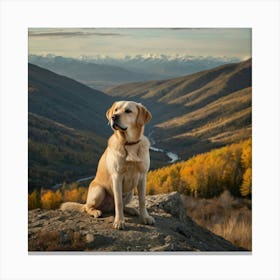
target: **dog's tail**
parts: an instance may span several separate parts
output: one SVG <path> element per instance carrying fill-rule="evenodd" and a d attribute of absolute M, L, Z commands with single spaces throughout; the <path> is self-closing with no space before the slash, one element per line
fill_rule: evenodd
<path fill-rule="evenodd" d="M 60 207 L 60 210 L 65 211 L 74 211 L 72 210 L 79 212 L 84 212 L 86 211 L 85 208 L 86 205 L 85 204 L 81 204 L 76 202 L 64 202 L 66 203 L 62 203 Z"/>

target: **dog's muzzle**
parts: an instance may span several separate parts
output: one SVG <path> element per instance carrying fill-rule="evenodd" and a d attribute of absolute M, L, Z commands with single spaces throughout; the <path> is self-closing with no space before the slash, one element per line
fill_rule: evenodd
<path fill-rule="evenodd" d="M 127 127 L 123 127 L 120 123 L 119 118 L 120 116 L 117 114 L 113 114 L 115 115 L 112 115 L 110 122 L 110 126 L 111 124 L 112 129 L 116 130 L 120 130 L 125 131 L 127 130 Z"/>

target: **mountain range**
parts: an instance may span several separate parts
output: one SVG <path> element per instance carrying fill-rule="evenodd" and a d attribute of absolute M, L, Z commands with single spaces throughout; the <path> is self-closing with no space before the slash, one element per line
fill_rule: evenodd
<path fill-rule="evenodd" d="M 152 120 L 146 128 L 146 133 L 150 138 L 153 145 L 161 150 L 151 152 L 151 168 L 154 169 L 167 164 L 168 159 L 162 150 L 175 152 L 182 159 L 187 159 L 196 154 L 245 139 L 251 137 L 251 99 L 251 59 L 238 63 L 231 63 L 182 77 L 145 82 L 130 83 L 110 88 L 103 92 L 91 88 L 72 79 L 32 64 L 28 64 L 28 95 L 29 117 L 28 121 L 29 133 L 29 188 L 49 187 L 57 183 L 94 175 L 98 160 L 106 145 L 107 139 L 112 132 L 107 123 L 105 112 L 115 100 L 127 99 L 138 101 L 148 107 L 153 116 Z"/>
<path fill-rule="evenodd" d="M 29 55 L 29 62 L 47 69 L 53 71 L 58 74 L 63 75 L 76 80 L 92 88 L 97 89 L 102 89 L 110 86 L 115 85 L 136 81 L 143 81 L 156 79 L 165 78 L 166 76 L 155 74 L 151 75 L 144 72 L 137 72 L 137 69 L 134 71 L 124 68 L 123 68 L 118 65 L 112 65 L 100 64 L 89 61 L 70 58 L 59 56 L 43 56 Z"/>
<path fill-rule="evenodd" d="M 101 57 L 102 56 L 92 57 L 82 56 L 78 59 L 57 56 L 49 54 L 45 56 L 29 55 L 28 59 L 30 63 L 35 64 L 59 74 L 72 78 L 95 89 L 103 90 L 109 87 L 131 82 L 142 81 L 149 81 L 161 79 L 166 79 L 185 75 L 208 69 L 231 62 L 239 62 L 239 59 L 223 57 L 219 58 L 211 57 L 177 56 L 157 55 L 144 55 L 126 56 L 121 58 L 107 57 L 109 56 Z"/>
<path fill-rule="evenodd" d="M 162 55 L 148 54 L 140 54 L 136 55 L 129 55 L 119 58 L 107 56 L 87 57 L 83 56 L 80 58 L 84 61 L 93 62 L 98 64 L 118 66 L 126 69 L 131 71 L 135 71 L 139 72 L 148 73 L 153 77 L 156 73 L 164 78 L 168 78 L 182 76 L 194 73 L 221 65 L 236 62 L 240 62 L 240 59 L 236 58 L 226 57 L 197 56 L 183 55 L 168 55 L 160 54 Z"/>

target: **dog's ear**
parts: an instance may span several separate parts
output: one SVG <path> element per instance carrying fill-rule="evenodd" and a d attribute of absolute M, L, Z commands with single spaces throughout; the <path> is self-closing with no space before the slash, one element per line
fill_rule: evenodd
<path fill-rule="evenodd" d="M 107 119 L 110 121 L 111 118 L 115 108 L 116 104 L 116 102 L 114 102 L 112 106 L 107 110 L 106 115 Z"/>
<path fill-rule="evenodd" d="M 139 103 L 137 104 L 138 112 L 137 121 L 136 121 L 138 126 L 142 126 L 149 122 L 150 121 L 152 117 L 151 113 L 147 110 L 148 109 L 141 104 Z"/>

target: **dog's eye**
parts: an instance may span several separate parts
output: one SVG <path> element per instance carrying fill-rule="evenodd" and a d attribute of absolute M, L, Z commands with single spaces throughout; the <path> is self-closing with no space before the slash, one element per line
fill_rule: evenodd
<path fill-rule="evenodd" d="M 126 114 L 133 112 L 129 109 L 127 109 L 126 108 L 125 113 L 128 113 Z"/>

